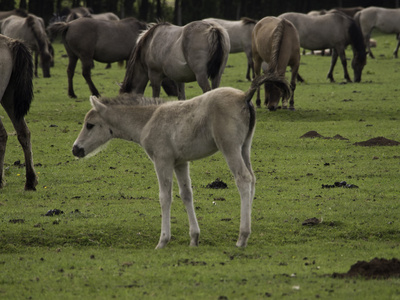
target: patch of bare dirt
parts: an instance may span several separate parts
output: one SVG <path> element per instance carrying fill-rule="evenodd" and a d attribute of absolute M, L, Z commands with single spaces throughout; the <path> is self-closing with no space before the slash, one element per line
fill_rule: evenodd
<path fill-rule="evenodd" d="M 354 143 L 354 145 L 361 146 L 393 146 L 400 145 L 400 142 L 388 139 L 384 137 L 377 137 L 367 140 L 368 141 L 358 142 Z"/>
<path fill-rule="evenodd" d="M 309 131 L 299 138 L 317 138 L 330 139 L 347 140 L 349 140 L 348 139 L 338 134 L 332 137 L 325 137 L 317 132 L 318 131 Z"/>
<path fill-rule="evenodd" d="M 335 278 L 362 277 L 369 279 L 386 279 L 390 277 L 400 277 L 400 259 L 394 258 L 389 260 L 382 258 L 374 258 L 369 262 L 363 261 L 359 261 L 355 264 L 351 266 L 350 270 L 346 273 L 334 273 L 331 275 Z"/>

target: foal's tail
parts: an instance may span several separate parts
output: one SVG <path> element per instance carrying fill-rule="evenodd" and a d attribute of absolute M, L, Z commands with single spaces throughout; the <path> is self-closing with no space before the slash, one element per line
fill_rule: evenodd
<path fill-rule="evenodd" d="M 30 50 L 21 42 L 17 40 L 13 40 L 13 41 L 9 43 L 9 47 L 12 53 L 13 61 L 13 68 L 9 84 L 12 84 L 13 90 L 14 113 L 14 117 L 18 120 L 22 119 L 28 112 L 30 108 L 31 103 L 33 99 L 33 85 L 32 81 L 33 75 L 33 65 L 32 56 Z"/>
<path fill-rule="evenodd" d="M 51 40 L 55 39 L 58 35 L 59 34 L 61 34 L 64 40 L 64 37 L 68 29 L 68 23 L 64 22 L 55 22 L 47 27 L 47 30 L 49 34 L 49 36 Z"/>
<path fill-rule="evenodd" d="M 285 78 L 285 77 L 280 76 L 275 73 L 269 73 L 269 72 L 258 76 L 254 78 L 249 89 L 249 90 L 246 91 L 245 96 L 245 100 L 248 104 L 250 102 L 254 94 L 261 85 L 265 83 L 269 83 L 274 85 L 280 89 L 281 90 L 283 99 L 287 99 L 291 97 L 292 89 L 291 91 L 290 85 L 286 79 Z"/>
<path fill-rule="evenodd" d="M 212 79 L 218 76 L 221 72 L 221 67 L 223 67 L 224 63 L 229 52 L 230 44 L 229 39 L 227 39 L 223 32 L 220 28 L 213 24 L 210 31 L 209 41 L 211 45 L 209 62 L 208 60 L 207 65 L 207 71 L 208 77 Z"/>

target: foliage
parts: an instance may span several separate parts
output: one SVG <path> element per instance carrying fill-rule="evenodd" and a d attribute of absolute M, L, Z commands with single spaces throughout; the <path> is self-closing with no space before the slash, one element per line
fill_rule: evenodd
<path fill-rule="evenodd" d="M 360 259 L 368 261 L 376 256 L 390 259 L 399 255 L 400 237 L 398 216 L 400 212 L 398 176 L 400 161 L 398 146 L 362 147 L 354 144 L 380 135 L 400 142 L 398 92 L 400 61 L 390 57 L 396 43 L 393 35 L 373 35 L 377 39 L 376 60 L 369 59 L 360 84 L 342 84 L 343 73 L 340 65 L 336 66 L 335 77 L 338 83 L 332 84 L 326 80 L 330 57 L 303 55 L 300 71 L 306 82 L 297 86 L 295 97 L 296 112 L 279 110 L 271 113 L 264 108 L 257 109 L 257 123 L 252 152 L 253 167 L 257 176 L 256 195 L 253 207 L 253 232 L 247 248 L 238 250 L 235 246 L 239 225 L 239 197 L 231 174 L 221 154 L 191 163 L 191 170 L 196 209 L 202 231 L 199 248 L 189 248 L 188 220 L 175 183 L 172 213 L 172 241 L 164 250 L 153 250 L 158 241 L 160 226 L 157 179 L 151 163 L 139 146 L 128 142 L 116 140 L 94 157 L 78 160 L 71 155 L 71 147 L 80 130 L 85 113 L 89 110 L 89 90 L 78 68 L 74 80 L 78 99 L 68 99 L 67 94 L 66 66 L 68 62 L 62 45 L 55 42 L 56 63 L 50 79 L 38 78 L 34 80 L 35 99 L 27 119 L 32 135 L 34 158 L 40 181 L 36 192 L 23 192 L 24 170 L 17 161 L 23 162 L 23 155 L 9 120 L 2 110 L 2 121 L 10 134 L 6 154 L 6 187 L 0 191 L 0 294 L 2 299 L 73 299 L 146 298 L 185 299 L 261 299 L 268 297 L 294 299 L 328 298 L 343 299 L 394 299 L 400 296 L 399 279 L 369 281 L 362 278 L 348 279 L 335 279 L 330 276 L 333 272 L 345 272 Z M 124 78 L 124 71 L 115 64 L 107 71 L 105 65 L 96 62 L 92 72 L 94 81 L 103 95 L 111 97 L 119 93 L 117 84 Z M 245 80 L 246 60 L 243 52 L 230 56 L 221 84 L 245 90 L 250 84 Z M 321 185 L 343 180 L 356 185 L 357 189 L 333 188 L 324 190 Z M 327 138 L 339 134 L 349 140 L 299 138 L 312 129 Z M 205 187 L 217 178 L 227 183 L 228 189 L 214 191 Z M 186 84 L 186 96 L 192 97 L 201 93 L 197 83 Z M 303 226 L 302 221 L 313 217 L 320 219 L 321 223 L 314 226 Z M 59 208 L 64 214 L 45 217 L 46 211 Z"/>

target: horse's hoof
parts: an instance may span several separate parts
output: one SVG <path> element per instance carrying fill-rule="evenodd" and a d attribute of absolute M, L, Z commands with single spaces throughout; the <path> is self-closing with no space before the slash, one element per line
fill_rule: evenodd
<path fill-rule="evenodd" d="M 295 108 L 293 107 L 289 107 L 290 112 L 291 111 L 295 111 Z"/>

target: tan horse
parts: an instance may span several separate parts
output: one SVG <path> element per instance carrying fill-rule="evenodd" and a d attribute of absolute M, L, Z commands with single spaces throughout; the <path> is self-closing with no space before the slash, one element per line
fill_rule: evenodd
<path fill-rule="evenodd" d="M 25 190 L 34 190 L 37 183 L 37 178 L 34 169 L 30 136 L 30 132 L 25 122 L 24 117 L 29 110 L 31 102 L 33 98 L 33 86 L 32 82 L 33 72 L 33 68 L 32 57 L 30 51 L 22 42 L 12 39 L 0 34 L 0 102 L 11 120 L 17 134 L 18 139 L 22 147 L 25 156 L 26 176 Z M 0 118 L 0 189 L 5 185 L 4 174 L 4 161 L 7 139 L 7 133 Z"/>
<path fill-rule="evenodd" d="M 252 49 L 255 74 L 259 76 L 261 69 L 261 65 L 264 61 L 268 64 L 266 72 L 272 74 L 277 74 L 284 78 L 287 66 L 291 67 L 291 78 L 290 82 L 292 93 L 290 97 L 289 109 L 294 110 L 294 91 L 296 87 L 296 83 L 300 62 L 300 46 L 299 37 L 296 29 L 290 21 L 274 17 L 265 17 L 255 25 L 252 35 Z M 272 84 L 271 86 L 265 86 L 265 105 L 267 105 L 269 110 L 277 110 L 281 95 L 281 90 Z M 260 95 L 260 90 L 258 90 L 256 103 L 259 108 L 261 104 Z M 282 107 L 287 109 L 287 98 L 282 98 Z"/>
<path fill-rule="evenodd" d="M 7 36 L 15 39 L 19 39 L 25 42 L 30 49 L 35 53 L 35 68 L 34 73 L 37 78 L 38 75 L 38 59 L 40 56 L 40 63 L 43 73 L 43 77 L 50 77 L 50 69 L 52 61 L 51 49 L 52 49 L 50 42 L 47 36 L 43 19 L 34 15 L 30 14 L 26 18 L 15 15 L 13 15 L 1 21 L 1 33 Z"/>
<path fill-rule="evenodd" d="M 273 82 L 283 89 L 284 94 L 290 93 L 287 82 L 270 74 L 266 74 L 253 80 L 251 87 L 247 92 L 228 87 L 215 89 L 187 101 L 171 101 L 163 102 L 156 98 L 145 98 L 141 96 L 129 94 L 120 95 L 117 99 L 105 99 L 99 100 L 95 97 L 90 97 L 92 108 L 86 115 L 83 127 L 73 146 L 73 154 L 78 157 L 85 157 L 113 138 L 118 138 L 135 142 L 142 146 L 154 164 L 159 183 L 160 204 L 162 211 L 162 222 L 160 238 L 157 248 L 164 248 L 171 239 L 170 214 L 172 200 L 173 172 L 176 176 L 180 191 L 180 196 L 185 205 L 189 220 L 191 246 L 198 246 L 200 230 L 195 214 L 189 169 L 189 161 L 200 159 L 221 151 L 235 179 L 241 197 L 241 215 L 239 236 L 236 246 L 245 248 L 251 231 L 251 211 L 255 190 L 255 177 L 251 166 L 250 155 L 251 145 L 255 127 L 255 109 L 250 100 L 258 86 L 265 82 Z"/>

